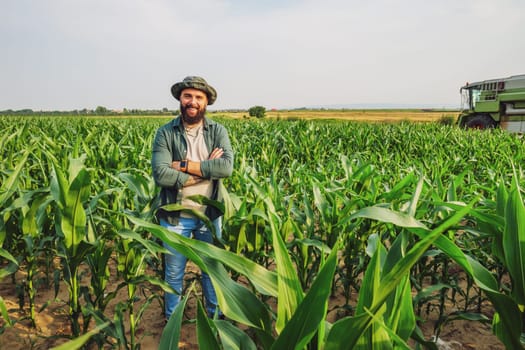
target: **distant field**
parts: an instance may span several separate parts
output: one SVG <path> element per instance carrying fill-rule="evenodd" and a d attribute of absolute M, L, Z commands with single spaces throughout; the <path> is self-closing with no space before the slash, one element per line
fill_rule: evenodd
<path fill-rule="evenodd" d="M 419 110 L 415 109 L 405 110 L 375 110 L 371 109 L 369 110 L 276 110 L 266 111 L 266 118 L 284 118 L 311 119 L 341 119 L 368 122 L 397 122 L 405 120 L 416 122 L 428 122 L 437 121 L 443 118 L 457 118 L 459 111 L 447 110 Z M 225 115 L 229 117 L 237 118 L 250 117 L 247 111 L 243 112 L 217 112 L 211 113 L 217 115 Z"/>

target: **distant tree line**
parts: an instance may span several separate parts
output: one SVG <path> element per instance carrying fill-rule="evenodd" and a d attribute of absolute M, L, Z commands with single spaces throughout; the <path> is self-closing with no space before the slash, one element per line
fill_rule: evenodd
<path fill-rule="evenodd" d="M 37 111 L 30 109 L 24 109 L 16 110 L 10 109 L 4 110 L 0 110 L 0 116 L 12 115 L 29 116 L 54 116 L 58 115 L 69 116 L 125 116 L 140 115 L 142 116 L 177 115 L 181 114 L 179 110 L 170 110 L 167 108 L 148 110 L 138 109 L 129 109 L 125 108 L 121 110 L 112 110 L 102 106 L 98 106 L 94 109 L 86 109 L 63 111 L 65 110 L 43 111 Z M 266 112 L 266 108 L 262 106 L 253 106 L 248 109 L 249 116 L 252 117 L 261 118 L 265 117 Z M 242 109 L 226 109 L 221 112 L 242 112 L 247 111 Z M 222 111 L 214 111 L 218 113 Z"/>
<path fill-rule="evenodd" d="M 156 115 L 154 116 L 163 115 L 179 115 L 179 110 L 170 110 L 166 108 L 150 110 L 136 109 L 129 109 L 125 108 L 122 110 L 111 110 L 103 106 L 98 106 L 94 109 L 86 109 L 63 111 L 65 110 L 60 111 L 56 110 L 52 111 L 35 111 L 31 109 L 24 109 L 16 110 L 10 109 L 4 110 L 0 110 L 0 115 L 21 115 L 36 116 L 41 115 L 46 116 L 58 115 L 81 116 L 101 116 L 132 115 Z"/>

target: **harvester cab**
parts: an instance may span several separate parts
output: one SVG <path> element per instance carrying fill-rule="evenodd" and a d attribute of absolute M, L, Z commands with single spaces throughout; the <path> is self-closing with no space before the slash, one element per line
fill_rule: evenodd
<path fill-rule="evenodd" d="M 485 80 L 480 82 L 468 83 L 460 89 L 462 100 L 461 112 L 457 121 L 461 127 L 483 129 L 494 128 L 498 127 L 511 132 L 525 133 L 525 74 L 505 78 Z"/>

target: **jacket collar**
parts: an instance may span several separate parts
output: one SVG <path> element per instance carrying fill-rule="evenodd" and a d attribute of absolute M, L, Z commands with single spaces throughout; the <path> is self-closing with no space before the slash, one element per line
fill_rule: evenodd
<path fill-rule="evenodd" d="M 178 117 L 172 120 L 172 126 L 175 128 L 177 128 L 182 131 L 183 130 L 183 126 L 182 117 L 180 114 Z M 211 124 L 215 123 L 214 122 L 205 116 L 203 122 L 204 129 L 207 130 Z"/>

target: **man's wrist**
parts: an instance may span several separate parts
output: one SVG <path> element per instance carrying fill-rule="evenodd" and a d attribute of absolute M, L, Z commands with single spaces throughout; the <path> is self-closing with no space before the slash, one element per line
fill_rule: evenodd
<path fill-rule="evenodd" d="M 180 170 L 183 172 L 187 173 L 188 167 L 188 161 L 186 160 L 181 160 L 180 163 Z"/>

